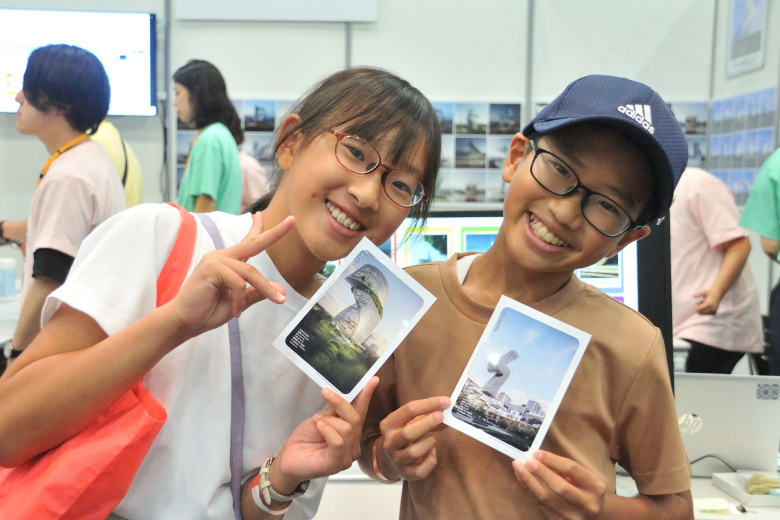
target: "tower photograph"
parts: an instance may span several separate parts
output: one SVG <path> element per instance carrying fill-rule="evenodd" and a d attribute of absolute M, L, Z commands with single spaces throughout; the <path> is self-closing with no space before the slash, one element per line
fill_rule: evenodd
<path fill-rule="evenodd" d="M 512 308 L 504 307 L 490 330 L 484 334 L 478 345 L 462 384 L 453 399 L 452 418 L 525 453 L 530 449 L 542 426 L 553 411 L 553 402 L 580 345 L 578 338 Z"/>
<path fill-rule="evenodd" d="M 342 393 L 349 394 L 380 358 L 389 346 L 397 342 L 399 336 L 422 308 L 424 303 L 423 298 L 403 281 L 370 251 L 362 250 L 340 273 L 332 284 L 314 303 L 311 308 L 284 339 L 285 345 Z"/>

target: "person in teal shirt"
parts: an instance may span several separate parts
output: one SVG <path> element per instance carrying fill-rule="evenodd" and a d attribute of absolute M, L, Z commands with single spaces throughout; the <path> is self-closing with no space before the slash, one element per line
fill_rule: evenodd
<path fill-rule="evenodd" d="M 174 74 L 175 105 L 179 118 L 183 121 L 195 124 L 199 131 L 191 149 L 179 188 L 178 204 L 189 211 L 202 212 L 220 211 L 235 214 L 239 213 L 242 191 L 242 176 L 238 154 L 238 147 L 243 141 L 240 119 L 228 96 L 224 79 L 215 66 L 203 60 L 191 60 Z"/>
<path fill-rule="evenodd" d="M 763 164 L 747 200 L 738 225 L 760 234 L 762 250 L 774 261 L 780 262 L 780 149 L 778 149 Z M 770 375 L 780 375 L 780 283 L 772 291 L 770 303 L 769 316 L 770 333 L 769 368 Z"/>

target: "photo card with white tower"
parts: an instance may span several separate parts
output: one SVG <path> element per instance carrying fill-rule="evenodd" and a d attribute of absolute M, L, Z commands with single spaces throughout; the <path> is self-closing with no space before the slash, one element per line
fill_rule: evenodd
<path fill-rule="evenodd" d="M 451 397 L 452 406 L 444 412 L 444 423 L 482 442 L 515 459 L 526 461 L 541 445 L 551 423 L 590 340 L 591 335 L 502 295 Z"/>
<path fill-rule="evenodd" d="M 321 386 L 330 388 L 351 402 L 435 301 L 435 297 L 388 258 L 386 254 L 364 237 L 349 255 L 345 258 L 304 307 L 273 343 L 283 354 Z"/>

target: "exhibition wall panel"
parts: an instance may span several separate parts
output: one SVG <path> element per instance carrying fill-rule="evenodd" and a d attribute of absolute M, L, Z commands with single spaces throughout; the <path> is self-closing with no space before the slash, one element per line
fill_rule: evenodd
<path fill-rule="evenodd" d="M 766 14 L 763 65 L 756 70 L 730 77 L 727 73 L 727 61 L 729 57 L 729 48 L 732 43 L 732 0 L 717 0 L 717 19 L 714 29 L 715 38 L 712 80 L 712 100 L 719 100 L 749 94 L 755 91 L 773 88 L 777 96 L 780 71 L 780 30 L 780 3 L 768 1 L 757 3 L 766 5 Z M 748 260 L 748 265 L 757 283 L 762 313 L 767 314 L 771 288 L 775 285 L 780 277 L 780 268 L 763 253 L 758 235 L 751 232 L 752 250 Z M 773 152 L 777 145 L 777 118 L 771 125 L 774 130 L 770 147 Z M 776 98 L 774 104 L 776 113 Z"/>
<path fill-rule="evenodd" d="M 352 65 L 365 64 L 388 68 L 408 79 L 432 99 L 484 101 L 509 100 L 523 100 L 525 96 L 527 1 L 485 0 L 479 3 L 456 0 L 451 2 L 403 0 L 382 0 L 379 4 L 379 17 L 376 24 L 353 24 Z"/>
<path fill-rule="evenodd" d="M 710 65 L 714 2 L 697 0 L 636 0 L 628 3 L 620 0 L 557 0 L 553 2 L 536 1 L 533 64 L 533 95 L 535 100 L 549 102 L 572 81 L 587 74 L 608 74 L 626 77 L 646 83 L 656 90 L 668 101 L 686 101 L 709 99 Z"/>

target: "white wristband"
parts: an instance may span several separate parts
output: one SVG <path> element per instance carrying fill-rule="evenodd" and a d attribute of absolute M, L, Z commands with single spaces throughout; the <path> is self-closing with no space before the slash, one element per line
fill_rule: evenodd
<path fill-rule="evenodd" d="M 284 515 L 289 509 L 293 502 L 288 502 L 287 506 L 282 509 L 276 510 L 271 510 L 269 506 L 264 501 L 260 490 L 259 479 L 259 474 L 253 478 L 251 485 L 251 490 L 252 496 L 257 506 L 262 510 L 272 515 L 279 516 Z"/>

